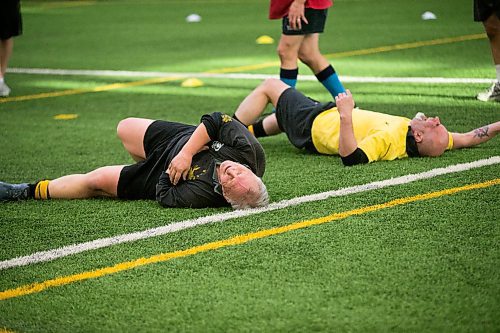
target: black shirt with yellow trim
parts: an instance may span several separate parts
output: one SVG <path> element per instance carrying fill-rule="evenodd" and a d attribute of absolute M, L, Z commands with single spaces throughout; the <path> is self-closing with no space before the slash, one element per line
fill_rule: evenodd
<path fill-rule="evenodd" d="M 234 120 L 229 116 L 219 112 L 216 112 L 202 116 L 201 121 L 205 126 L 211 141 L 208 145 L 210 149 L 199 152 L 193 157 L 187 180 L 182 180 L 175 186 L 171 184 L 168 174 L 163 173 L 160 177 L 156 190 L 157 201 L 164 207 L 190 207 L 195 208 L 229 206 L 228 202 L 224 198 L 217 179 L 216 165 L 226 160 L 230 160 L 247 166 L 259 177 L 263 176 L 265 169 L 265 156 L 263 148 L 255 137 L 239 122 Z M 192 131 L 188 131 L 175 147 L 170 151 L 165 166 L 165 171 L 171 161 L 180 151 L 191 135 Z"/>

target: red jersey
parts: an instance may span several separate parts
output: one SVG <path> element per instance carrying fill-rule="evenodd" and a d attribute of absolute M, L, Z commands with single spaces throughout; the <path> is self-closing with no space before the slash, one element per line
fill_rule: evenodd
<path fill-rule="evenodd" d="M 271 19 L 280 19 L 287 15 L 289 10 L 290 6 L 294 0 L 271 0 L 270 4 L 269 17 Z M 306 8 L 321 9 L 325 9 L 331 7 L 333 4 L 332 0 L 306 0 L 305 6 Z"/>

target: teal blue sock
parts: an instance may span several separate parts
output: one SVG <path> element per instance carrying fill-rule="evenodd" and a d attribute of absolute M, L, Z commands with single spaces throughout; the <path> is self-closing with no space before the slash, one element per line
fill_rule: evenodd
<path fill-rule="evenodd" d="M 286 69 L 280 68 L 280 80 L 284 82 L 286 84 L 294 88 L 295 88 L 297 82 L 298 72 L 298 68 L 294 69 Z"/>
<path fill-rule="evenodd" d="M 345 92 L 345 89 L 339 79 L 333 67 L 330 65 L 316 75 L 317 79 L 321 82 L 334 98 L 340 93 Z"/>
<path fill-rule="evenodd" d="M 280 80 L 286 84 L 293 88 L 295 88 L 297 82 L 298 72 L 298 68 L 292 69 L 286 69 L 280 68 Z M 274 114 L 276 111 L 274 107 L 273 106 L 272 111 Z"/>

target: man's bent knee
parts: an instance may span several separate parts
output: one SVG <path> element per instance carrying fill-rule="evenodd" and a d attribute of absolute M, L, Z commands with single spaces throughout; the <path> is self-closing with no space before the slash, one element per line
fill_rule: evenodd
<path fill-rule="evenodd" d="M 117 126 L 117 133 L 118 137 L 123 138 L 127 136 L 127 135 L 132 129 L 135 122 L 138 118 L 129 117 L 120 121 Z"/>
<path fill-rule="evenodd" d="M 260 85 L 266 90 L 273 89 L 277 89 L 288 88 L 289 86 L 285 84 L 282 80 L 275 78 L 268 78 Z"/>

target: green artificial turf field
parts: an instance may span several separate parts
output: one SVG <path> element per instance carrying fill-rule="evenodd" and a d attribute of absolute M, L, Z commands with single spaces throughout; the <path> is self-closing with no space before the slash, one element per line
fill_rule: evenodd
<path fill-rule="evenodd" d="M 345 168 L 338 157 L 310 155 L 291 146 L 283 135 L 261 139 L 268 160 L 264 179 L 273 204 L 320 193 L 385 181 L 412 174 L 431 173 L 426 179 L 330 197 L 231 218 L 228 209 L 163 209 L 154 201 L 129 202 L 105 199 L 36 201 L 0 203 L 0 332 L 113 332 L 498 332 L 500 328 L 500 242 L 499 137 L 475 148 L 446 152 L 442 157 L 399 160 Z M 116 125 L 121 119 L 132 116 L 197 124 L 202 114 L 218 111 L 232 114 L 243 98 L 263 80 L 256 78 L 231 78 L 225 73 L 278 75 L 279 67 L 276 51 L 281 22 L 267 20 L 268 0 L 128 0 L 120 1 L 21 1 L 25 33 L 16 39 L 7 80 L 13 92 L 9 98 L 0 99 L 0 181 L 29 182 L 74 173 L 84 173 L 104 165 L 132 163 L 116 136 Z M 476 101 L 475 94 L 487 88 L 495 73 L 488 42 L 481 24 L 472 20 L 472 3 L 464 0 L 423 1 L 399 0 L 335 0 L 320 45 L 361 108 L 411 117 L 417 112 L 439 116 L 450 131 L 463 132 L 500 120 L 500 104 Z M 154 236 L 10 268 L 1 268 L 8 260 L 69 246 L 142 232 L 208 216 L 221 221 Z M 468 83 L 363 82 L 362 77 L 475 79 Z M 313 98 L 326 101 L 331 97 L 318 82 L 300 79 L 297 88 Z M 183 79 L 150 73 L 197 73 L 204 85 L 196 88 L 181 87 Z M 275 44 L 259 45 L 254 41 L 263 34 L 275 38 Z M 475 167 L 450 173 L 450 166 L 473 162 Z M 191 13 L 200 14 L 201 23 L 187 23 L 184 19 Z M 81 72 L 75 70 L 104 71 L 132 71 L 138 74 Z M 424 11 L 436 13 L 437 20 L 421 20 Z M 301 64 L 300 75 L 311 75 L 309 69 Z M 42 75 L 26 69 L 49 69 Z M 58 115 L 76 115 L 70 119 L 56 119 Z M 68 70 L 62 76 L 55 69 Z"/>

